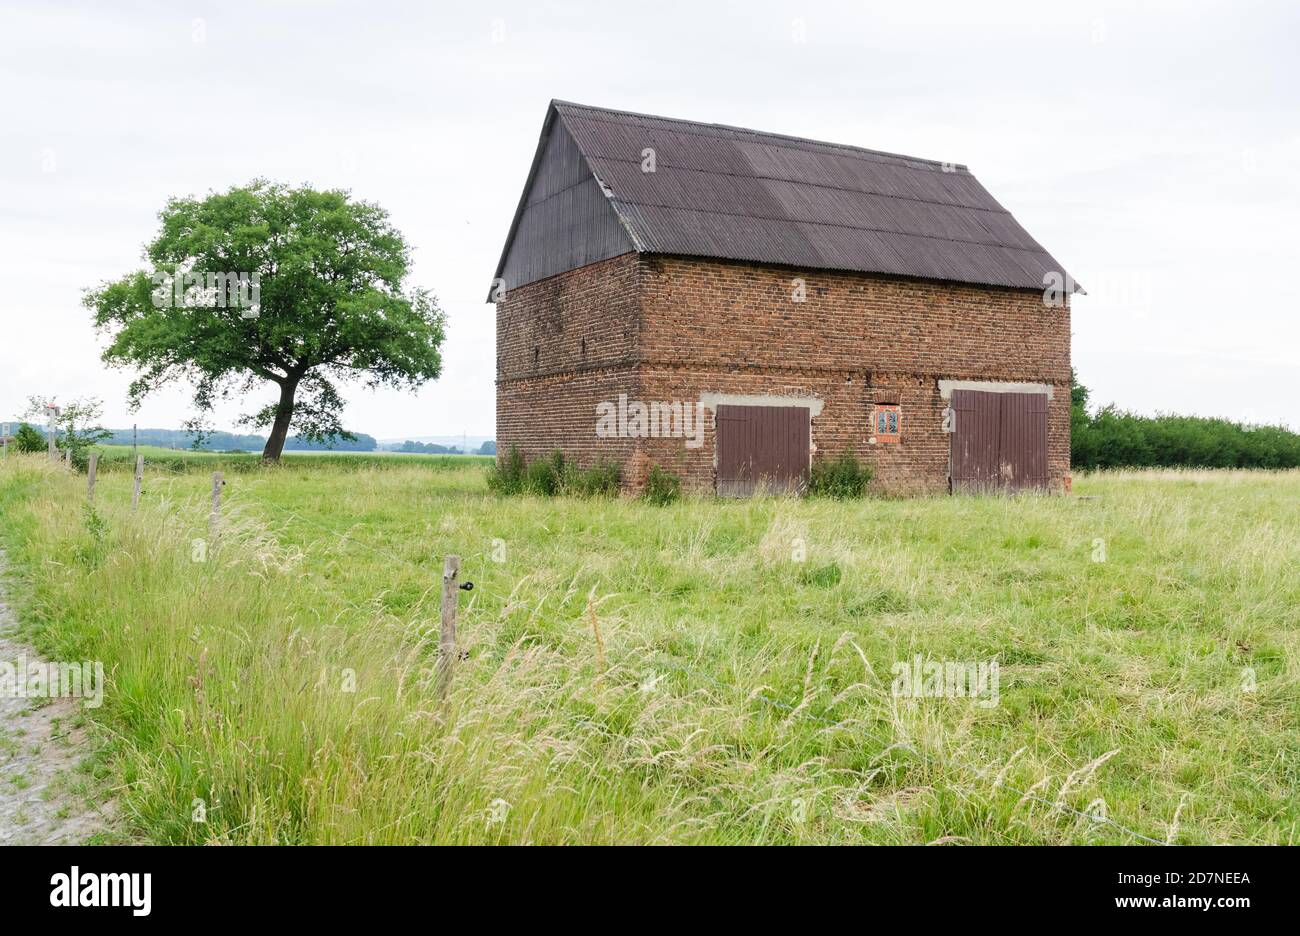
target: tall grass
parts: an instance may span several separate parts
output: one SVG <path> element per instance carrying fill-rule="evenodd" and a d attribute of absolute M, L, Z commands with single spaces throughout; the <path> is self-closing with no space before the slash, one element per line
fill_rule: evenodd
<path fill-rule="evenodd" d="M 1300 474 L 1122 473 L 1077 479 L 1076 492 L 1099 498 L 941 498 L 897 501 L 681 500 L 672 504 L 488 494 L 482 468 L 316 463 L 229 477 L 221 536 L 205 562 L 194 562 L 194 539 L 206 539 L 205 475 L 151 473 L 140 513 L 131 515 L 126 472 L 100 478 L 95 522 L 87 521 L 83 481 L 27 456 L 0 465 L 0 529 L 17 575 L 13 596 L 30 638 L 53 659 L 102 659 L 109 674 L 99 758 L 129 835 L 160 842 L 384 843 L 389 842 L 1130 843 L 1127 832 L 1069 811 L 1098 812 L 1160 841 L 1294 843 L 1300 818 L 1296 608 L 1300 608 Z M 984 709 L 961 699 L 898 699 L 890 693 L 892 663 L 913 658 L 1001 661 L 1001 705 Z M 444 703 L 434 693 L 441 560 L 454 551 L 476 588 L 461 598 L 461 660 Z"/>
<path fill-rule="evenodd" d="M 558 450 L 528 463 L 519 449 L 512 445 L 500 461 L 489 466 L 485 478 L 488 489 L 502 495 L 530 494 L 549 497 L 569 495 L 586 496 L 613 496 L 619 494 L 621 474 L 618 465 L 608 461 L 584 469 Z"/>

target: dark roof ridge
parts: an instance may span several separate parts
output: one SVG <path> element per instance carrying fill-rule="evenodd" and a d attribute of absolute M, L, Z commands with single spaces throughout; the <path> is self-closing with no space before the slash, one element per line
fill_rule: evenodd
<path fill-rule="evenodd" d="M 589 111 L 650 120 L 656 120 L 706 129 L 727 131 L 765 139 L 825 147 L 831 149 L 845 151 L 846 155 L 860 157 L 877 157 L 874 161 L 920 163 L 935 167 L 952 166 L 958 171 L 971 174 L 968 165 L 936 160 L 822 140 L 757 130 L 742 127 L 607 108 L 556 99 L 552 99 L 551 106 L 556 108 L 563 106 L 578 108 Z M 919 168 L 911 165 L 903 168 Z"/>

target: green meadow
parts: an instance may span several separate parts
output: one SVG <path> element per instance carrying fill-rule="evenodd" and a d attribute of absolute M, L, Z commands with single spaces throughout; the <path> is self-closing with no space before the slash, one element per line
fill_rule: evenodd
<path fill-rule="evenodd" d="M 13 452 L 0 466 L 0 540 L 7 554 L 7 593 L 27 639 L 52 660 L 102 660 L 108 680 L 103 707 L 87 712 L 97 744 L 84 763 L 89 795 L 115 799 L 117 824 L 104 839 L 167 843 L 448 843 L 1295 844 L 1300 836 L 1300 472 L 1108 472 L 1076 477 L 1072 497 L 823 500 L 686 498 L 664 507 L 632 499 L 499 497 L 486 489 L 486 458 L 291 454 L 276 468 L 250 457 L 151 451 L 139 511 L 131 512 L 130 449 L 104 453 L 93 510 L 86 505 L 86 477 Z M 997 663 L 996 699 L 895 693 L 895 664 Z M 448 553 L 462 557 L 458 655 L 445 699 L 435 691 L 442 562 Z M 213 469 L 227 478 L 215 538 L 207 525 Z"/>
<path fill-rule="evenodd" d="M 94 449 L 99 455 L 99 470 L 119 470 L 134 471 L 135 455 L 144 455 L 152 471 L 188 472 L 197 470 L 247 472 L 261 470 L 261 452 L 230 452 L 165 448 L 153 446 L 98 445 Z M 471 464 L 490 465 L 494 457 L 473 455 L 441 456 L 394 452 L 352 452 L 320 450 L 285 452 L 282 457 L 285 463 L 291 465 L 310 458 L 315 465 L 335 465 L 348 468 L 393 466 L 415 459 L 433 467 L 450 467 Z"/>

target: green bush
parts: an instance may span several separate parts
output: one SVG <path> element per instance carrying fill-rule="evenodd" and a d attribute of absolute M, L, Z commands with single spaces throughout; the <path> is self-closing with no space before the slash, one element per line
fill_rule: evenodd
<path fill-rule="evenodd" d="M 568 468 L 563 453 L 557 450 L 547 457 L 535 460 L 527 465 L 524 488 L 527 493 L 543 496 L 554 496 L 563 492 L 565 473 Z"/>
<path fill-rule="evenodd" d="M 517 494 L 524 491 L 526 468 L 524 457 L 517 446 L 512 445 L 504 457 L 490 467 L 487 479 L 488 489 L 501 494 Z"/>
<path fill-rule="evenodd" d="M 658 505 L 666 505 L 675 501 L 680 495 L 681 480 L 677 476 L 663 469 L 659 465 L 654 465 L 648 474 L 645 488 L 641 496 L 650 503 Z"/>
<path fill-rule="evenodd" d="M 47 449 L 47 440 L 41 433 L 28 423 L 23 423 L 18 428 L 14 436 L 14 442 L 19 452 L 26 453 L 38 453 Z"/>
<path fill-rule="evenodd" d="M 567 492 L 584 496 L 617 496 L 620 490 L 621 473 L 617 464 L 610 462 L 601 462 L 589 469 L 580 469 L 570 465 L 570 470 L 565 482 Z"/>
<path fill-rule="evenodd" d="M 86 397 L 65 402 L 60 406 L 54 419 L 54 427 L 60 458 L 64 452 L 70 452 L 71 465 L 78 470 L 84 470 L 88 465 L 90 450 L 114 435 L 99 424 L 102 412 L 102 403 L 95 397 Z M 30 396 L 25 416 L 37 418 L 47 415 L 47 400 Z M 46 447 L 43 439 L 41 448 Z"/>
<path fill-rule="evenodd" d="M 1223 419 L 1159 414 L 1153 417 L 1141 416 L 1108 405 L 1089 415 L 1087 408 L 1089 390 L 1075 381 L 1072 387 L 1071 438 L 1071 467 L 1082 469 L 1144 467 L 1253 468 L 1276 469 L 1300 467 L 1300 435 L 1280 426 L 1252 426 Z"/>
<path fill-rule="evenodd" d="M 810 495 L 843 499 L 863 497 L 874 474 L 872 467 L 859 461 L 851 452 L 845 452 L 833 458 L 818 456 L 812 465 L 809 489 Z"/>
<path fill-rule="evenodd" d="M 488 476 L 488 489 L 501 494 L 515 494 L 526 493 L 542 496 L 574 495 L 583 496 L 613 496 L 618 494 L 620 487 L 620 472 L 617 464 L 602 462 L 589 469 L 583 469 L 569 460 L 558 449 L 546 457 L 527 463 L 516 446 L 511 446 L 504 459 L 490 468 Z"/>

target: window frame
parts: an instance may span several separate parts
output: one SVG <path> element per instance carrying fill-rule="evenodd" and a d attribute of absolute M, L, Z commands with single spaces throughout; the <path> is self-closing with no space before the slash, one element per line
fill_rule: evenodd
<path fill-rule="evenodd" d="M 871 415 L 871 423 L 872 437 L 876 443 L 896 444 L 901 442 L 902 421 L 901 416 L 901 405 L 897 403 L 874 403 Z M 882 416 L 884 418 L 887 429 L 892 415 L 893 431 L 879 431 Z"/>

